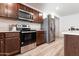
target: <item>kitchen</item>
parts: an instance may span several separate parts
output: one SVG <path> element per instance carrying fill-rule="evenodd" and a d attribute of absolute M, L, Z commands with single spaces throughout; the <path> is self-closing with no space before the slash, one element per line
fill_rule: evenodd
<path fill-rule="evenodd" d="M 47 44 L 52 42 L 55 41 L 55 23 L 54 23 L 55 21 L 52 17 L 51 19 L 51 15 L 48 15 L 48 19 L 47 17 L 44 21 L 43 16 L 43 12 L 42 12 L 39 10 L 30 6 L 29 4 L 23 3 L 0 3 L 0 24 L 3 24 L 1 25 L 0 26 L 0 37 L 1 35 L 0 39 L 1 37 L 0 44 L 0 55 L 3 55 L 1 56 L 6 55 L 4 56 L 16 55 L 25 53 L 34 49 L 45 43 L 47 43 Z M 57 17 L 54 18 L 58 19 Z M 49 30 L 48 28 L 49 26 Z"/>
<path fill-rule="evenodd" d="M 1 40 L 0 41 L 0 55 L 14 55 L 19 53 L 23 53 L 32 49 L 36 47 L 36 46 L 41 44 L 44 43 L 44 32 L 41 28 L 41 24 L 43 21 L 42 17 L 42 13 L 34 9 L 24 5 L 25 4 L 17 3 L 9 3 L 11 4 L 7 3 L 0 3 L 0 24 L 2 24 L 0 27 L 1 27 L 0 32 L 1 32 L 0 35 Z M 39 40 L 39 43 L 38 40 L 37 40 L 37 44 L 36 42 L 36 39 L 39 39 L 41 39 L 41 41 Z"/>
<path fill-rule="evenodd" d="M 1 23 L 0 28 L 0 55 L 3 56 L 79 56 L 79 46 L 78 48 L 79 43 L 77 42 L 79 42 L 78 38 L 79 38 L 78 34 L 79 28 L 78 24 L 79 22 L 79 16 L 78 11 L 79 13 L 78 7 L 75 7 L 79 5 L 78 3 L 71 3 L 73 4 L 67 3 L 0 3 L 0 25 Z M 52 7 L 52 8 L 50 7 L 51 5 Z"/>

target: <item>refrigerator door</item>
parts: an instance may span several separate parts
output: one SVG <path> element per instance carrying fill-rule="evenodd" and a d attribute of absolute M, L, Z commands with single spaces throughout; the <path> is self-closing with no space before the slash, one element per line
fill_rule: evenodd
<path fill-rule="evenodd" d="M 49 27 L 49 42 L 51 42 L 55 40 L 55 23 L 54 19 L 50 18 Z"/>
<path fill-rule="evenodd" d="M 44 27 L 42 27 L 45 32 L 45 37 L 44 35 L 46 43 L 49 43 L 55 40 L 55 20 L 54 19 L 50 17 L 50 15 L 46 18 L 45 18 L 42 25 Z"/>
<path fill-rule="evenodd" d="M 44 31 L 45 37 L 44 35 L 45 39 L 45 42 L 48 43 L 49 42 L 49 38 L 48 29 L 48 18 L 45 18 L 43 22 L 42 27 L 45 32 Z"/>

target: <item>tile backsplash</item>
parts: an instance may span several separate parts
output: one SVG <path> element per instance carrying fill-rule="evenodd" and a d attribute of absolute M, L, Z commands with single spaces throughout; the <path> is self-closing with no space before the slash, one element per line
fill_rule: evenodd
<path fill-rule="evenodd" d="M 16 24 L 24 24 L 29 25 L 31 29 L 36 30 L 41 30 L 41 24 L 29 22 L 23 21 L 15 21 L 15 19 L 13 20 L 14 19 L 10 20 L 12 19 L 0 18 L 0 31 L 9 31 L 9 25 Z"/>
<path fill-rule="evenodd" d="M 41 30 L 41 24 L 29 22 L 21 21 L 17 21 L 18 23 L 16 24 L 22 24 L 29 25 L 29 27 L 33 30 Z"/>
<path fill-rule="evenodd" d="M 15 21 L 10 20 L 5 18 L 0 18 L 0 31 L 8 31 L 9 29 L 9 25 L 18 23 Z"/>

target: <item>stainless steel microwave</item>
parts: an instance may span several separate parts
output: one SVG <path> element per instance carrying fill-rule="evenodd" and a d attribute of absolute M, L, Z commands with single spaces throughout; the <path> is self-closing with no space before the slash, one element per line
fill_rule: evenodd
<path fill-rule="evenodd" d="M 33 14 L 27 11 L 20 9 L 19 8 L 18 17 L 21 21 L 22 20 L 33 21 Z"/>

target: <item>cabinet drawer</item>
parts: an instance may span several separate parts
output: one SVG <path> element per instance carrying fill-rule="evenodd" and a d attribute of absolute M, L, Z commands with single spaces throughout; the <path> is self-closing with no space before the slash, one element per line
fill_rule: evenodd
<path fill-rule="evenodd" d="M 4 38 L 4 34 L 2 33 L 0 33 L 0 40 Z"/>
<path fill-rule="evenodd" d="M 8 32 L 10 33 L 5 33 L 5 37 L 7 38 L 8 37 L 19 37 L 19 32 L 10 32 L 12 33 Z"/>

